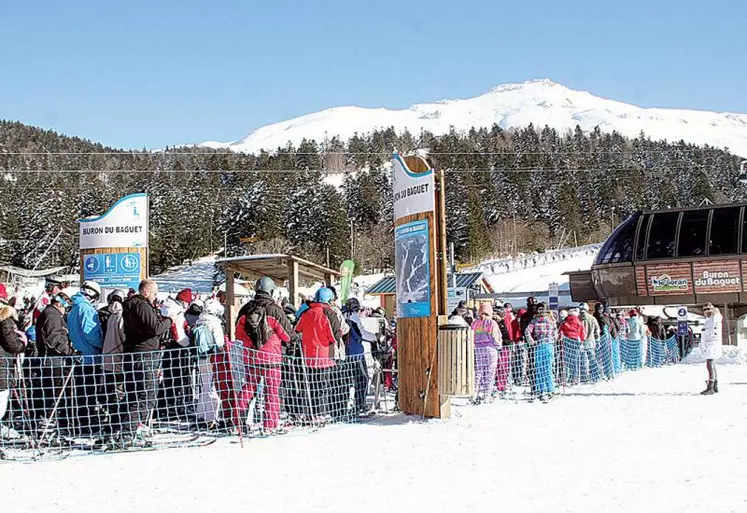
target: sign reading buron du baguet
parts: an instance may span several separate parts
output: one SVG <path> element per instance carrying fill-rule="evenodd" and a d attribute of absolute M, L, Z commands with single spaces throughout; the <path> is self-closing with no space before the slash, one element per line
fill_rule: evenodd
<path fill-rule="evenodd" d="M 80 220 L 80 249 L 116 248 L 125 247 L 135 248 L 148 246 L 148 198 L 146 193 L 129 195 L 121 199 L 102 216 Z"/>

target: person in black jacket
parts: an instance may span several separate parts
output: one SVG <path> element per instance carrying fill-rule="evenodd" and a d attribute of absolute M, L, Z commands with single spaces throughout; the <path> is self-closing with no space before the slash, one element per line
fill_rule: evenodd
<path fill-rule="evenodd" d="M 71 422 L 71 404 L 72 390 L 65 389 L 65 378 L 69 374 L 75 352 L 68 336 L 68 331 L 64 317 L 65 312 L 71 304 L 69 298 L 62 293 L 58 293 L 52 297 L 50 304 L 45 307 L 36 320 L 35 328 L 37 340 L 37 348 L 40 359 L 36 361 L 40 367 L 32 370 L 32 375 L 40 376 L 40 384 L 35 388 L 39 394 L 37 398 L 41 403 L 44 416 L 43 423 L 45 427 L 51 426 L 55 421 L 52 417 L 56 400 L 59 396 L 60 400 L 55 416 L 62 434 L 66 433 Z"/>
<path fill-rule="evenodd" d="M 151 411 L 156 402 L 158 363 L 160 359 L 160 337 L 170 331 L 172 319 L 162 317 L 154 305 L 158 291 L 158 284 L 152 280 L 146 279 L 139 284 L 139 293 L 133 296 L 123 303 L 123 317 L 126 385 L 127 401 L 129 416 L 128 422 L 123 422 L 123 430 L 130 434 L 146 435 Z"/>
<path fill-rule="evenodd" d="M 0 439 L 18 438 L 20 435 L 12 428 L 2 424 L 2 420 L 5 415 L 10 394 L 10 390 L 15 384 L 16 377 L 15 372 L 15 358 L 24 352 L 25 348 L 23 341 L 18 335 L 16 329 L 16 324 L 18 316 L 14 308 L 9 305 L 3 303 L 4 298 L 0 295 Z"/>

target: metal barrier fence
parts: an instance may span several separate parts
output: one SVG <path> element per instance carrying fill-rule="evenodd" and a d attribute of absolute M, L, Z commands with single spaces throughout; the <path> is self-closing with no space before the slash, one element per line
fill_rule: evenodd
<path fill-rule="evenodd" d="M 7 460 L 35 460 L 90 453 L 207 445 L 222 436 L 261 437 L 301 430 L 314 430 L 333 422 L 355 422 L 366 417 L 396 411 L 396 363 L 391 352 L 337 360 L 279 355 L 247 349 L 238 343 L 228 343 L 223 350 L 199 356 L 195 348 L 92 357 L 20 358 L 3 362 L 12 388 L 0 392 L 0 455 Z M 678 362 L 676 341 L 632 341 L 603 338 L 592 344 L 565 339 L 557 343 L 529 347 L 522 344 L 498 348 L 477 348 L 475 354 L 476 394 L 471 400 L 476 403 L 501 399 L 548 401 L 565 387 L 611 379 L 623 371 Z"/>

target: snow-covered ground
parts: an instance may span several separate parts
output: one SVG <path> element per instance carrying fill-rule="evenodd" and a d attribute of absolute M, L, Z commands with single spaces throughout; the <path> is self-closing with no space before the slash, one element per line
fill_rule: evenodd
<path fill-rule="evenodd" d="M 699 396 L 706 370 L 700 365 L 682 365 L 623 374 L 616 381 L 566 391 L 566 395 L 547 405 L 503 402 L 477 407 L 457 407 L 451 421 L 422 421 L 398 415 L 366 424 L 328 427 L 314 434 L 250 441 L 243 450 L 226 439 L 208 448 L 88 457 L 36 464 L 0 464 L 3 513 L 47 513 L 184 511 L 337 512 L 497 512 L 637 512 L 718 513 L 747 511 L 744 469 L 747 462 L 747 365 L 724 365 L 719 368 L 721 394 L 709 397 Z"/>

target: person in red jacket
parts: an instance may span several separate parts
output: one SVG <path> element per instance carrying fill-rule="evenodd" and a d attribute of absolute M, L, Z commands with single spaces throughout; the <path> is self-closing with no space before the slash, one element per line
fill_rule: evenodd
<path fill-rule="evenodd" d="M 241 390 L 239 402 L 239 412 L 244 412 L 254 396 L 261 381 L 264 381 L 265 405 L 265 417 L 263 421 L 264 429 L 271 432 L 278 428 L 280 413 L 280 405 L 279 390 L 281 382 L 282 354 L 282 343 L 290 343 L 290 336 L 283 328 L 278 320 L 273 317 L 268 316 L 264 307 L 255 305 L 239 319 L 236 329 L 236 337 L 244 345 L 244 360 L 247 370 L 247 381 Z"/>
<path fill-rule="evenodd" d="M 505 303 L 503 309 L 504 307 L 504 323 L 509 336 L 509 343 L 513 343 L 518 341 L 520 337 L 518 333 L 518 322 L 516 317 L 513 312 L 513 308 L 511 303 Z"/>
<path fill-rule="evenodd" d="M 563 366 L 565 370 L 564 381 L 571 385 L 577 384 L 580 375 L 580 366 L 581 362 L 580 353 L 580 344 L 585 341 L 586 335 L 585 327 L 579 318 L 579 308 L 571 308 L 568 312 L 568 317 L 559 325 L 559 336 L 563 351 Z"/>
<path fill-rule="evenodd" d="M 516 316 L 511 312 L 512 318 L 510 332 L 512 338 L 511 353 L 511 375 L 515 386 L 522 386 L 525 382 L 526 349 L 523 343 L 523 338 L 520 323 L 522 316 L 526 313 L 526 309 L 519 309 Z M 508 306 L 512 308 L 509 302 Z"/>
<path fill-rule="evenodd" d="M 301 335 L 301 346 L 304 372 L 307 372 L 311 401 L 309 414 L 315 422 L 321 422 L 329 414 L 330 386 L 330 374 L 335 365 L 331 352 L 331 347 L 341 340 L 341 327 L 339 319 L 330 306 L 335 294 L 329 289 L 323 286 L 315 295 L 315 299 L 301 315 L 295 328 Z"/>

